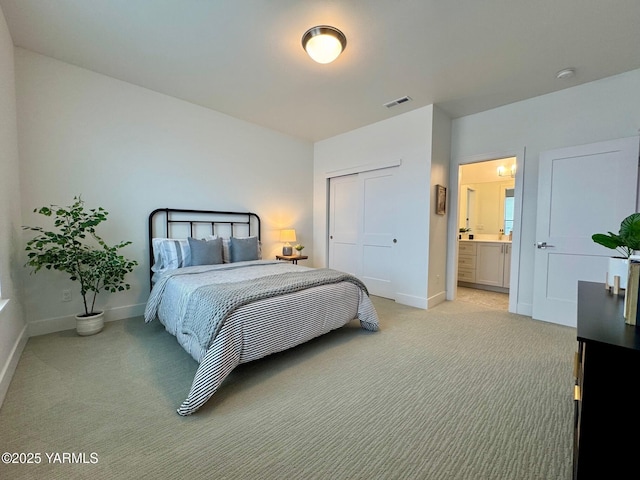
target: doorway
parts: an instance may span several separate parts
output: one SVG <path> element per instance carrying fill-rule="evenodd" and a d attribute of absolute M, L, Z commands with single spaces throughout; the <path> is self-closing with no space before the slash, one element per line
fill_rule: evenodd
<path fill-rule="evenodd" d="M 452 214 L 449 220 L 447 271 L 447 300 L 469 300 L 517 313 L 517 302 L 519 259 L 520 224 L 524 155 L 524 151 L 516 154 L 510 153 L 503 155 L 498 154 L 465 158 L 458 162 L 458 168 L 451 168 Z"/>

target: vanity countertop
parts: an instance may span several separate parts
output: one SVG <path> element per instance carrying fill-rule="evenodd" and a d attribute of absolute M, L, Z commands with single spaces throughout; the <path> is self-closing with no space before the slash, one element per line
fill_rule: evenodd
<path fill-rule="evenodd" d="M 491 239 L 459 239 L 459 242 L 463 242 L 484 243 L 512 243 L 512 241 L 507 239 L 503 240 Z"/>

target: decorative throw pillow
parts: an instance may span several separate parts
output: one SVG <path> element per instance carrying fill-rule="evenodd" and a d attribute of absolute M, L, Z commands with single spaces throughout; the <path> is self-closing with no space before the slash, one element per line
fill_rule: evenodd
<path fill-rule="evenodd" d="M 161 251 L 161 244 L 169 239 L 163 238 L 152 238 L 152 247 L 154 262 L 152 266 L 152 271 L 155 272 L 161 271 L 164 269 L 162 256 Z"/>
<path fill-rule="evenodd" d="M 190 251 L 190 265 L 194 266 L 199 265 L 211 265 L 223 263 L 222 252 L 222 239 L 220 238 L 209 240 L 200 240 L 189 237 L 188 240 Z"/>
<path fill-rule="evenodd" d="M 155 243 L 159 245 L 160 259 L 158 271 L 170 270 L 184 267 L 190 265 L 190 249 L 187 239 L 160 239 Z"/>
<path fill-rule="evenodd" d="M 229 257 L 231 262 L 257 260 L 260 258 L 259 253 L 259 246 L 257 237 L 252 237 L 241 238 L 231 237 L 229 240 Z"/>

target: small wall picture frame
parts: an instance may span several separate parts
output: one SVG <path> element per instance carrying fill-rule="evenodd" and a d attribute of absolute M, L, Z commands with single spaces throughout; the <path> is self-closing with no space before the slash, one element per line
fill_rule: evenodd
<path fill-rule="evenodd" d="M 439 215 L 446 215 L 446 187 L 440 185 L 436 185 L 436 202 L 435 213 Z"/>

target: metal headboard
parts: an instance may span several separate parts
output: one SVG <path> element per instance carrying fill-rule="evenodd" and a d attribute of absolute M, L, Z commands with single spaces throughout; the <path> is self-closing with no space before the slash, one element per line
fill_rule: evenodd
<path fill-rule="evenodd" d="M 239 236 L 257 236 L 260 242 L 261 230 L 260 219 L 258 215 L 252 212 L 234 212 L 203 210 L 160 208 L 150 212 L 148 219 L 148 240 L 150 260 L 150 280 L 153 274 L 151 270 L 154 260 L 153 244 L 152 239 L 158 237 L 172 238 L 201 237 L 207 235 L 216 235 L 224 237 Z M 180 233 L 173 236 L 177 229 Z"/>

